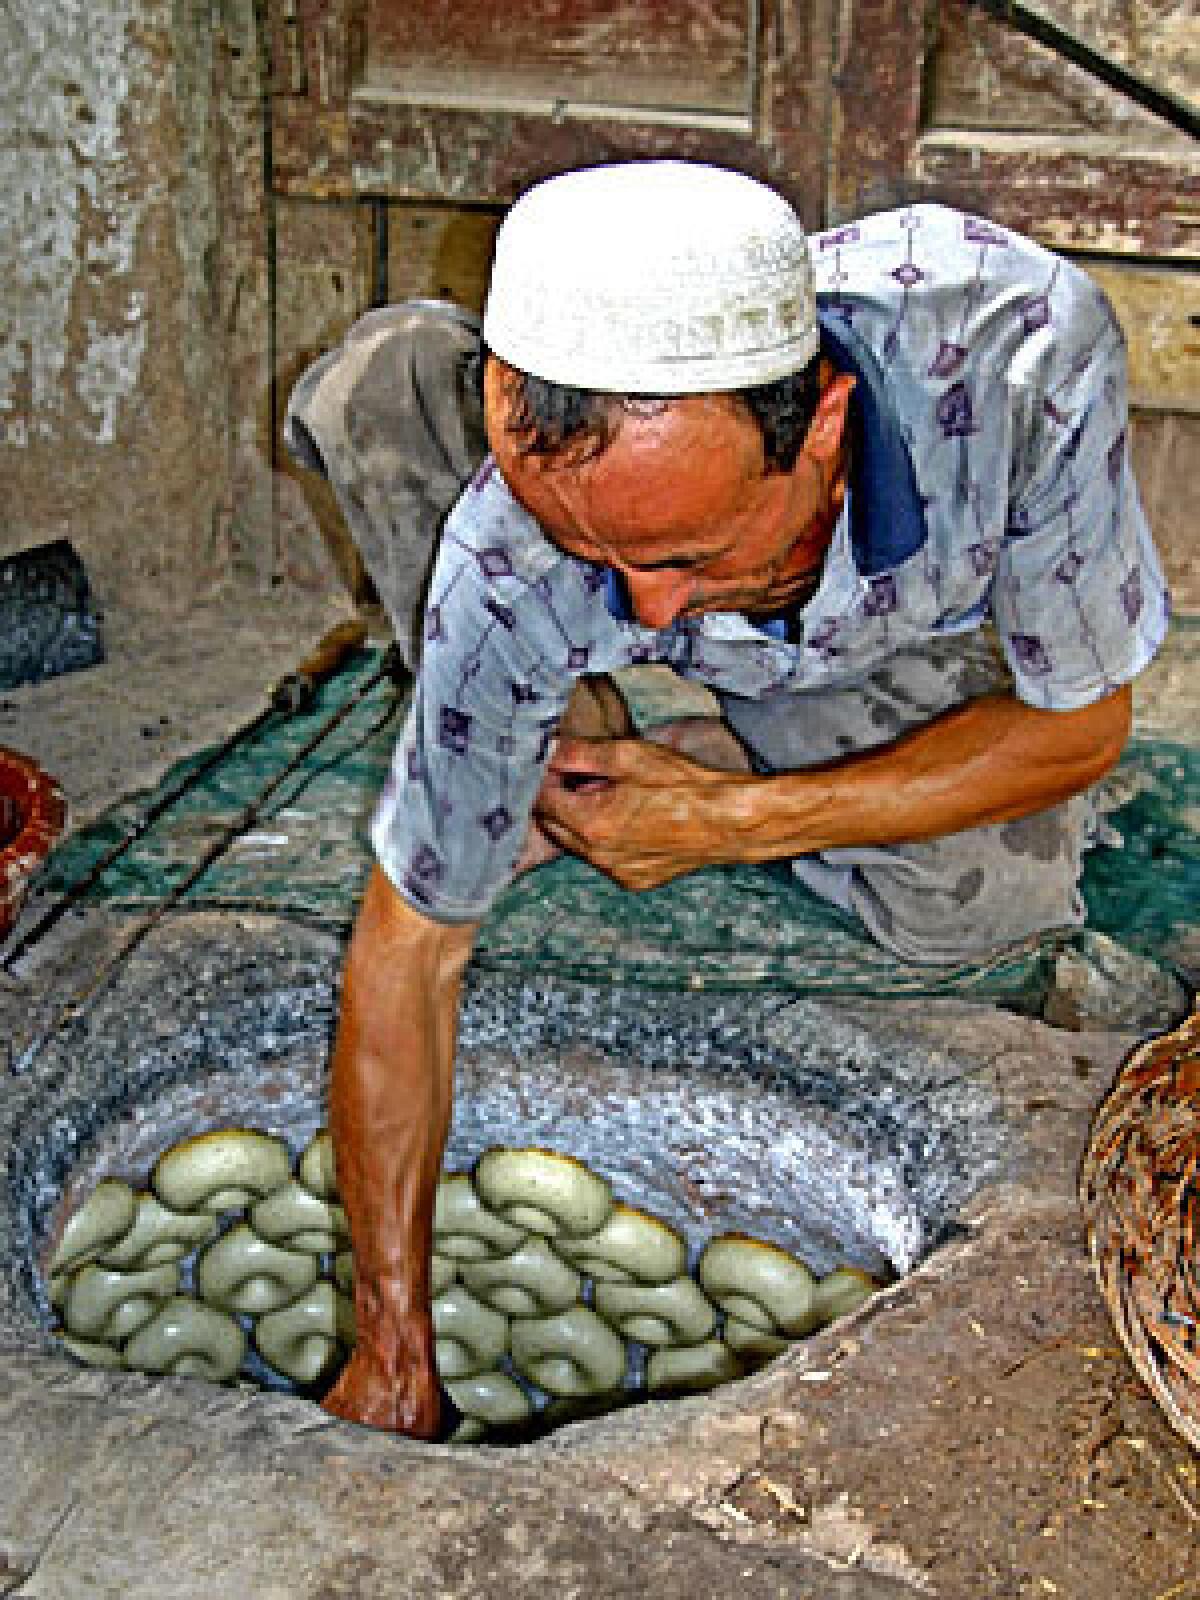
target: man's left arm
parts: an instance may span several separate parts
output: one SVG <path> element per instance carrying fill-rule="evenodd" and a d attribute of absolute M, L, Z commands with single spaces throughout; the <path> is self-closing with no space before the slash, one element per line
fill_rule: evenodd
<path fill-rule="evenodd" d="M 1007 694 L 983 697 L 956 708 L 887 746 L 812 770 L 765 777 L 713 770 L 644 740 L 560 740 L 537 803 L 536 819 L 554 842 L 588 860 L 628 889 L 649 889 L 706 864 L 754 864 L 847 846 L 912 842 L 1018 818 L 1050 807 L 1092 785 L 1116 764 L 1129 732 L 1132 692 L 1127 685 L 1077 710 L 1050 711 L 1032 707 Z"/>

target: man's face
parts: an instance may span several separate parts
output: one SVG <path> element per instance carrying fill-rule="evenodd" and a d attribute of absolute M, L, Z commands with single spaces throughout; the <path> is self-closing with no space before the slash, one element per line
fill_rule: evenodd
<path fill-rule="evenodd" d="M 490 445 L 509 487 L 561 548 L 583 559 L 612 567 L 624 577 L 634 614 L 646 626 L 663 627 L 678 618 L 716 611 L 768 614 L 807 597 L 818 574 L 844 497 L 845 463 L 842 441 L 852 380 L 823 369 L 821 403 L 793 470 L 766 472 L 760 429 L 742 403 L 730 394 L 690 396 L 622 409 L 610 444 L 592 459 L 524 457 L 506 427 L 514 375 L 502 362 L 491 359 L 485 377 L 485 407 Z"/>

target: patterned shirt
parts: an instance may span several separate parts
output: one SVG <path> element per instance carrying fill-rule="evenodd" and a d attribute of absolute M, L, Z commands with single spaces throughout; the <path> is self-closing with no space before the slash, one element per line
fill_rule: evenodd
<path fill-rule="evenodd" d="M 764 628 L 735 613 L 715 613 L 655 630 L 623 615 L 609 572 L 558 550 L 510 493 L 492 460 L 485 462 L 447 520 L 425 616 L 423 659 L 411 709 L 371 830 L 378 860 L 400 893 L 422 913 L 445 923 L 479 919 L 511 878 L 563 710 L 577 677 L 653 661 L 726 695 L 805 694 L 854 683 L 895 654 L 942 634 L 994 624 L 1021 700 L 1048 709 L 1081 708 L 1135 677 L 1166 635 L 1167 595 L 1129 464 L 1124 339 L 1099 286 L 1072 264 L 993 224 L 937 206 L 916 206 L 815 235 L 812 243 L 827 354 L 858 376 L 859 440 L 847 499 L 815 593 L 795 615 Z"/>

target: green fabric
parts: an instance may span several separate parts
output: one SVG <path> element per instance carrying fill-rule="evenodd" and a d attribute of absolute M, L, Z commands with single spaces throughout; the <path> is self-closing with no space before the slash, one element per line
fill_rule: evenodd
<path fill-rule="evenodd" d="M 857 923 L 794 882 L 784 868 L 709 868 L 649 894 L 628 894 L 579 861 L 562 860 L 524 878 L 502 896 L 481 931 L 475 959 L 479 966 L 657 987 L 775 988 L 792 992 L 961 993 L 1036 1005 L 1054 956 L 1066 942 L 1086 950 L 1089 930 L 1031 941 L 985 963 L 952 968 L 907 966 L 876 946 Z M 185 904 L 262 910 L 349 925 L 371 860 L 367 826 L 399 727 L 399 706 L 387 681 L 373 690 L 280 788 L 254 823 L 189 892 Z M 1195 921 L 1200 895 L 1200 751 L 1159 740 L 1137 739 L 1122 758 L 1135 796 L 1109 818 L 1113 840 L 1088 852 L 1084 881 L 1090 928 L 1168 966 L 1172 945 Z M 323 687 L 309 713 L 271 719 L 259 735 L 234 751 L 158 821 L 101 879 L 90 896 L 133 909 L 153 906 L 179 882 L 213 839 L 249 804 L 378 665 L 378 654 L 367 653 Z M 203 758 L 177 764 L 153 794 L 132 796 L 58 848 L 42 883 L 43 893 L 54 897 L 87 873 L 155 797 L 178 784 Z M 665 712 L 660 684 L 632 708 L 641 721 Z"/>

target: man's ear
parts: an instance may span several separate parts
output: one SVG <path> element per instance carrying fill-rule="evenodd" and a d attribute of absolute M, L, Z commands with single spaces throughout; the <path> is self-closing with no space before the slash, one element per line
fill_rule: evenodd
<path fill-rule="evenodd" d="M 820 398 L 801 451 L 820 465 L 828 467 L 836 460 L 846 431 L 848 408 L 856 380 L 853 375 L 834 372 L 828 361 L 822 360 Z"/>
<path fill-rule="evenodd" d="M 513 413 L 518 376 L 514 369 L 489 353 L 484 370 L 484 419 L 489 448 L 498 458 L 503 452 Z"/>

